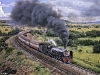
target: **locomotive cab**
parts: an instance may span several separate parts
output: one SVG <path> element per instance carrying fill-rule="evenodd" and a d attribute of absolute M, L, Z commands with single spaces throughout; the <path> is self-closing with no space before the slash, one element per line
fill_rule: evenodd
<path fill-rule="evenodd" d="M 48 43 L 40 43 L 39 46 L 39 51 L 47 55 L 48 54 L 51 52 L 51 48 L 52 46 Z"/>

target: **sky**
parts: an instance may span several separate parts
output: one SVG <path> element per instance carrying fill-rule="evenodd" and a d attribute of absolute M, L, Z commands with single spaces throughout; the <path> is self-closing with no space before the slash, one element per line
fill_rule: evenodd
<path fill-rule="evenodd" d="M 60 10 L 60 11 L 63 16 L 62 18 L 68 20 L 75 22 L 79 22 L 83 21 L 81 22 L 90 21 L 100 21 L 100 5 L 99 7 L 100 3 L 100 0 L 40 0 L 38 1 L 43 2 L 52 6 L 53 6 L 54 9 L 56 10 L 56 9 Z M 18 0 L 0 0 L 0 18 L 2 18 L 7 17 L 5 18 L 9 17 L 10 14 L 14 6 Z"/>

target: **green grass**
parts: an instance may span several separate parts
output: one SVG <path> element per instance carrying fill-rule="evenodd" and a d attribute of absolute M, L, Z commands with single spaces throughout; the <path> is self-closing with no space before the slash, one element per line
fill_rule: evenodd
<path fill-rule="evenodd" d="M 0 31 L 3 33 L 7 33 L 11 31 L 12 30 L 10 26 L 0 26 Z"/>
<path fill-rule="evenodd" d="M 99 59 L 100 55 L 100 54 L 94 53 L 93 52 L 93 46 L 77 46 L 77 48 L 75 47 L 68 47 L 69 50 L 73 50 L 73 62 L 78 65 L 86 68 L 93 71 L 100 73 L 100 71 L 97 70 L 100 70 L 100 57 Z M 81 48 L 82 52 L 78 52 L 78 50 L 80 50 Z"/>
<path fill-rule="evenodd" d="M 2 36 L 0 36 L 0 38 L 1 40 Z"/>
<path fill-rule="evenodd" d="M 26 65 L 27 68 L 32 67 L 34 67 L 32 68 L 37 70 L 33 71 L 32 72 L 30 75 L 41 75 L 42 72 L 42 75 L 51 75 L 50 70 L 49 69 L 44 67 L 42 68 L 40 67 L 42 67 L 39 62 L 34 61 L 26 58 L 26 56 L 22 54 L 21 55 L 17 55 L 17 53 L 20 51 L 16 50 L 13 50 L 11 54 L 10 55 L 6 55 L 6 51 L 4 50 L 0 52 L 0 69 L 4 68 L 2 66 L 3 64 L 8 62 L 9 60 L 11 64 L 11 68 L 12 66 L 14 70 L 15 67 L 15 70 L 17 66 L 18 67 L 17 70 L 21 70 L 20 69 L 26 70 L 24 69 L 23 69 Z M 39 71 L 35 68 L 39 67 Z"/>
<path fill-rule="evenodd" d="M 73 47 L 68 46 L 68 50 L 70 50 L 77 51 L 81 49 L 82 51 L 83 52 L 88 53 L 92 53 L 93 51 L 93 46 L 83 46 L 79 45 L 81 46 Z"/>
<path fill-rule="evenodd" d="M 83 67 L 92 71 L 97 72 L 95 73 L 100 73 L 100 68 L 96 67 L 92 65 L 90 65 L 86 63 L 82 60 L 80 60 L 76 58 L 74 58 L 73 61 L 73 63 Z M 91 63 L 90 61 L 89 63 Z M 100 65 L 100 64 L 99 63 L 99 65 Z"/>
<path fill-rule="evenodd" d="M 87 37 L 85 38 L 78 38 L 78 40 L 91 40 L 95 41 L 98 40 L 96 41 L 100 40 L 100 37 L 93 38 Z"/>
<path fill-rule="evenodd" d="M 68 46 L 67 48 L 68 50 L 72 50 L 73 52 L 73 63 L 74 63 L 88 69 L 92 71 L 94 71 L 100 73 L 100 57 L 99 59 L 100 55 L 100 54 L 94 53 L 93 52 L 93 46 L 87 46 L 79 45 L 76 47 L 72 47 Z M 99 30 L 100 32 L 100 28 L 94 28 L 93 26 L 89 28 L 80 28 L 80 29 L 77 27 L 69 28 L 69 30 L 72 30 L 81 32 L 85 32 L 93 30 Z M 45 40 L 48 38 L 50 38 L 55 40 L 56 39 L 60 37 L 54 37 L 40 36 L 40 37 L 36 39 L 41 40 L 47 41 Z M 87 37 L 85 38 L 80 38 L 77 40 L 89 40 L 87 39 L 95 41 L 97 40 L 100 40 L 100 37 L 92 38 Z M 83 52 L 79 52 L 80 48 L 82 51 Z M 64 47 L 62 46 L 61 46 L 62 48 Z"/>
<path fill-rule="evenodd" d="M 73 50 L 74 56 L 74 58 L 77 58 L 85 60 L 86 59 L 87 61 L 87 58 L 90 58 L 91 61 L 98 63 L 99 60 L 100 62 L 100 59 L 96 57 L 100 57 L 100 54 L 94 53 L 93 52 L 93 46 L 77 46 L 77 50 L 75 47 L 68 47 L 69 50 Z M 80 50 L 81 48 L 82 52 L 78 52 L 78 50 Z M 98 59 L 95 59 L 96 58 Z"/>
<path fill-rule="evenodd" d="M 89 28 L 84 28 L 78 29 L 78 27 L 72 27 L 74 28 L 70 28 L 68 29 L 74 31 L 85 32 L 95 30 L 96 30 L 100 31 L 100 28 L 93 28 L 95 27 Z"/>

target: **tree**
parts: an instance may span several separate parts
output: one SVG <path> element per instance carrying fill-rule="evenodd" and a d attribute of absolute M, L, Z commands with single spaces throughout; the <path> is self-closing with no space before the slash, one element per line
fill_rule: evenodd
<path fill-rule="evenodd" d="M 90 31 L 88 31 L 86 32 L 86 36 L 93 37 L 95 37 L 100 36 L 100 31 L 94 30 Z"/>
<path fill-rule="evenodd" d="M 11 31 L 11 32 L 8 33 L 8 35 L 14 35 L 18 34 L 21 30 L 19 28 L 15 28 L 17 29 Z"/>
<path fill-rule="evenodd" d="M 79 35 L 74 33 L 71 33 L 69 37 L 69 39 L 76 40 L 78 39 Z"/>
<path fill-rule="evenodd" d="M 81 53 L 83 51 L 80 49 L 77 51 Z"/>
<path fill-rule="evenodd" d="M 90 39 L 86 40 L 78 40 L 78 44 L 86 46 L 93 45 L 95 44 L 95 41 L 89 40 Z"/>
<path fill-rule="evenodd" d="M 49 30 L 46 32 L 46 36 L 56 37 L 56 34 L 53 32 L 55 31 Z"/>
<path fill-rule="evenodd" d="M 0 30 L 0 36 L 2 36 L 2 32 Z"/>
<path fill-rule="evenodd" d="M 20 52 L 17 52 L 17 55 L 22 55 L 24 53 Z"/>
<path fill-rule="evenodd" d="M 54 40 L 56 41 L 54 42 L 56 42 L 58 46 L 63 46 L 63 45 L 62 41 L 58 38 Z"/>
<path fill-rule="evenodd" d="M 100 53 L 100 43 L 96 44 L 95 44 L 93 48 L 93 53 Z"/>
<path fill-rule="evenodd" d="M 11 47 L 9 47 L 6 49 L 6 53 L 9 54 L 15 49 Z"/>

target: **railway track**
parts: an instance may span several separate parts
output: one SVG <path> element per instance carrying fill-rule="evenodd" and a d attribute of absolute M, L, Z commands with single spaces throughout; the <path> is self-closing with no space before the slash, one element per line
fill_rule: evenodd
<path fill-rule="evenodd" d="M 10 45 L 14 47 L 22 52 L 23 52 L 24 55 L 29 59 L 36 62 L 39 62 L 41 66 L 42 65 L 44 67 L 48 68 L 49 69 L 51 74 L 54 75 L 67 75 L 67 74 L 62 72 L 58 69 L 48 64 L 41 60 L 36 57 L 37 56 L 31 55 L 33 54 L 26 51 L 25 52 L 25 48 L 23 48 L 20 46 L 19 45 L 16 41 L 15 43 L 16 40 L 13 38 L 16 36 L 13 36 L 10 40 L 9 38 L 10 42 Z"/>
<path fill-rule="evenodd" d="M 92 74 L 83 70 L 83 71 L 79 69 L 78 69 L 74 66 L 73 66 L 70 64 L 66 64 L 62 62 L 50 57 L 43 54 L 35 50 L 24 44 L 19 40 L 18 39 L 17 37 L 13 38 L 15 39 L 16 44 L 22 47 L 22 48 L 35 56 L 39 59 L 40 59 L 44 62 L 48 64 L 49 64 L 55 68 L 56 71 L 56 69 L 61 71 L 63 73 L 61 74 L 68 75 L 95 75 L 97 74 Z"/>

